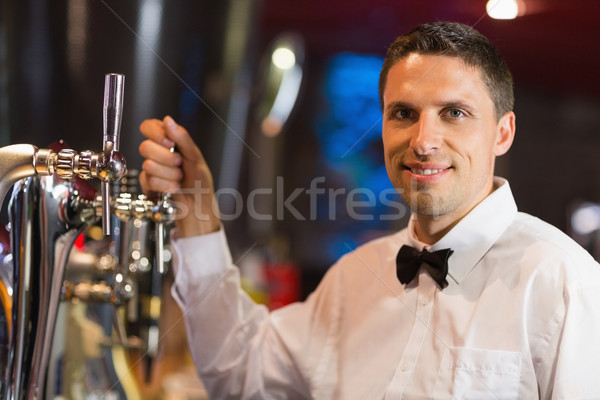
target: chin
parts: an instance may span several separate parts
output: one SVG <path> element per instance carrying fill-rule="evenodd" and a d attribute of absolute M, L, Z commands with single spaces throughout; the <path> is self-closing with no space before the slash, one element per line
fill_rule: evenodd
<path fill-rule="evenodd" d="M 415 196 L 410 196 L 412 202 L 409 206 L 413 212 L 419 215 L 430 217 L 437 217 L 445 214 L 446 212 L 444 203 L 439 196 L 434 196 L 428 193 L 420 193 Z"/>

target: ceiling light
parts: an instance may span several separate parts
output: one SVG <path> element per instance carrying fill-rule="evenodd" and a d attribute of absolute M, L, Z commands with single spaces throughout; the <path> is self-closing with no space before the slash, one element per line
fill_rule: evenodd
<path fill-rule="evenodd" d="M 488 14 L 491 18 L 498 19 L 513 19 L 517 17 L 519 13 L 519 8 L 517 0 L 489 0 L 486 5 L 486 10 Z"/>
<path fill-rule="evenodd" d="M 286 70 L 291 68 L 295 65 L 296 61 L 295 55 L 293 51 L 286 47 L 278 47 L 273 51 L 272 56 L 272 61 L 275 66 L 283 70 Z"/>

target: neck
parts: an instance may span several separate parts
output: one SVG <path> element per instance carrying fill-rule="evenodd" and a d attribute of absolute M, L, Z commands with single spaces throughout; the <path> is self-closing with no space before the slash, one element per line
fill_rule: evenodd
<path fill-rule="evenodd" d="M 443 217 L 432 217 L 417 215 L 414 226 L 414 235 L 422 242 L 430 245 L 437 242 L 457 224 L 459 220 L 448 221 Z"/>

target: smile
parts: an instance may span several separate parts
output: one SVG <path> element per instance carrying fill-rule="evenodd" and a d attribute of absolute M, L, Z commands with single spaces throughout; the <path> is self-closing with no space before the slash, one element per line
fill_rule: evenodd
<path fill-rule="evenodd" d="M 444 169 L 421 169 L 411 168 L 410 170 L 413 174 L 426 176 L 436 174 L 446 170 Z"/>

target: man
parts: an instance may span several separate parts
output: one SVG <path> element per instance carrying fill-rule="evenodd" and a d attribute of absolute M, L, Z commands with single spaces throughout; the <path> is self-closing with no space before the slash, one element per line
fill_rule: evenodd
<path fill-rule="evenodd" d="M 209 192 L 196 199 L 179 195 L 175 198 L 205 218 L 196 218 L 193 213 L 177 223 L 180 238 L 174 244 L 177 257 L 174 293 L 185 314 L 195 366 L 213 398 L 418 399 L 600 399 L 600 266 L 581 248 L 557 229 L 531 216 L 518 212 L 507 181 L 493 176 L 495 157 L 504 154 L 511 146 L 515 132 L 512 79 L 503 59 L 485 37 L 465 25 L 433 22 L 398 38 L 389 50 L 380 76 L 385 162 L 390 179 L 414 213 L 406 230 L 371 242 L 340 258 L 307 301 L 270 313 L 255 304 L 239 289 L 239 273 L 232 263 Z M 140 127 L 147 139 L 139 148 L 146 159 L 140 179 L 146 192 L 193 188 L 197 180 L 212 188 L 209 168 L 184 129 L 167 116 L 163 121 L 147 120 Z M 182 154 L 172 154 L 166 149 L 175 143 Z"/>

